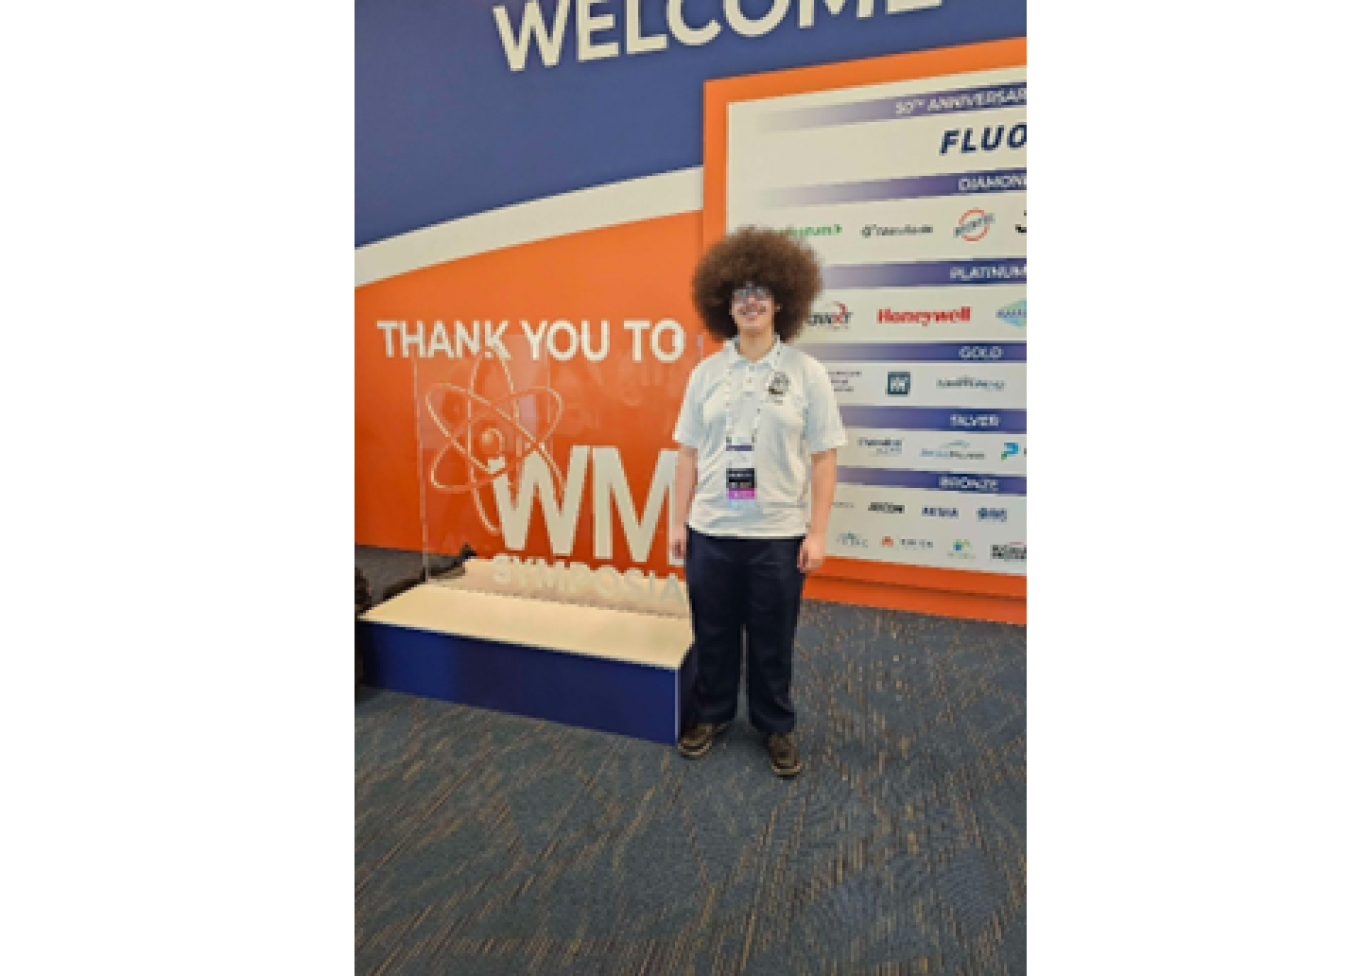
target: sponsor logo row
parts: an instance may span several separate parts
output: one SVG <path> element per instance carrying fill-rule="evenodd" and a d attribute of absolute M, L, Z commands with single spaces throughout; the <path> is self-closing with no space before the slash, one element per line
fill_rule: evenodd
<path fill-rule="evenodd" d="M 968 440 L 954 439 L 935 446 L 921 446 L 916 449 L 911 445 L 909 455 L 925 460 L 975 462 L 1001 462 L 1026 460 L 1027 455 L 1025 446 L 1017 442 L 1005 441 L 1000 449 L 993 451 L 976 447 Z M 855 445 L 872 457 L 898 458 L 906 455 L 906 437 L 880 437 L 859 435 L 855 437 Z"/>
<path fill-rule="evenodd" d="M 842 302 L 830 300 L 817 305 L 807 319 L 808 328 L 826 331 L 846 331 L 853 327 L 865 324 L 905 326 L 936 327 L 969 325 L 972 321 L 972 309 L 970 305 L 956 305 L 949 307 L 923 307 L 887 306 L 870 310 L 864 315 Z M 1022 328 L 1026 326 L 1027 305 L 1026 298 L 1003 305 L 994 311 L 994 318 L 1007 325 Z"/>
<path fill-rule="evenodd" d="M 835 539 L 841 550 L 852 552 L 871 550 L 899 552 L 935 552 L 940 550 L 950 559 L 958 561 L 975 560 L 979 555 L 979 549 L 968 539 L 957 539 L 944 543 L 921 537 L 908 537 L 900 535 L 863 535 L 856 532 L 842 532 L 836 534 Z M 995 562 L 1025 564 L 1027 559 L 1027 545 L 1023 542 L 988 544 L 986 558 Z"/>
<path fill-rule="evenodd" d="M 963 511 L 975 517 L 979 522 L 992 523 L 1008 523 L 1009 513 L 1006 507 L 983 505 L 966 508 L 959 505 L 910 505 L 881 501 L 869 503 L 864 510 L 877 515 L 903 515 L 910 514 L 942 521 L 961 519 Z M 848 510 L 863 509 L 863 504 L 848 500 L 835 500 L 833 504 L 834 509 Z"/>
<path fill-rule="evenodd" d="M 934 383 L 937 390 L 956 390 L 986 393 L 1002 393 L 1007 385 L 1005 380 L 997 378 L 976 377 L 968 375 L 939 376 Z M 862 382 L 864 375 L 863 370 L 844 368 L 828 369 L 833 389 L 837 393 L 870 393 Z M 909 371 L 887 371 L 884 391 L 888 397 L 907 397 L 911 392 L 913 374 Z"/>
<path fill-rule="evenodd" d="M 1020 235 L 1027 235 L 1027 210 L 1000 212 L 979 207 L 962 209 L 949 225 L 940 226 L 928 223 L 880 224 L 869 222 L 843 224 L 837 223 L 808 226 L 790 226 L 784 229 L 792 236 L 807 238 L 841 238 L 854 235 L 869 240 L 891 238 L 944 236 L 973 243 L 985 239 L 996 224 L 1011 223 L 1015 232 Z"/>

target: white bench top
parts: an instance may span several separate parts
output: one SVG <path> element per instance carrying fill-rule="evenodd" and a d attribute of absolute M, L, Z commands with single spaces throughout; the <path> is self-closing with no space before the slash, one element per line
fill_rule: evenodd
<path fill-rule="evenodd" d="M 424 583 L 383 603 L 363 615 L 365 621 L 496 642 L 520 645 L 677 670 L 693 641 L 690 619 L 504 595 L 457 588 L 451 582 Z"/>

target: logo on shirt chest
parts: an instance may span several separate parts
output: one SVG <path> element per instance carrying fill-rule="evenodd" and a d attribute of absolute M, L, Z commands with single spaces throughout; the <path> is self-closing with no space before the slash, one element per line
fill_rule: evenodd
<path fill-rule="evenodd" d="M 774 373 L 767 387 L 767 392 L 773 403 L 781 405 L 784 397 L 790 388 L 790 380 L 787 374 L 781 371 Z"/>

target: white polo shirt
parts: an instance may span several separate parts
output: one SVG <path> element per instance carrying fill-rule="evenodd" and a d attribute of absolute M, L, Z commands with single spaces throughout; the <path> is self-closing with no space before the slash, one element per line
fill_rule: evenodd
<path fill-rule="evenodd" d="M 691 374 L 673 436 L 679 444 L 698 450 L 696 492 L 687 524 L 702 534 L 723 537 L 780 538 L 805 535 L 810 513 L 810 456 L 845 444 L 847 439 L 828 373 L 816 359 L 776 338 L 774 348 L 753 364 L 739 354 L 736 340 L 726 343 L 723 351 L 702 361 Z M 733 439 L 748 444 L 758 404 L 762 402 L 755 453 L 757 506 L 749 509 L 732 508 L 727 501 L 726 444 L 727 382 L 732 390 Z M 772 385 L 782 393 L 765 393 L 773 375 L 775 358 L 780 379 Z"/>

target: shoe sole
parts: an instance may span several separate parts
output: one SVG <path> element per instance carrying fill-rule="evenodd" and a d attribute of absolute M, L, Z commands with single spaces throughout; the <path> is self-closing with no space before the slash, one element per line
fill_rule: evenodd
<path fill-rule="evenodd" d="M 792 778 L 797 776 L 802 770 L 802 763 L 799 761 L 794 767 L 786 768 L 779 767 L 771 763 L 771 767 L 776 775 L 783 778 Z"/>
<path fill-rule="evenodd" d="M 677 749 L 680 754 L 687 758 L 699 758 L 706 754 L 710 749 L 717 736 L 723 732 L 729 727 L 730 723 L 724 723 L 715 729 L 712 735 L 701 749 L 697 750 L 687 749 L 681 744 L 677 743 Z"/>

